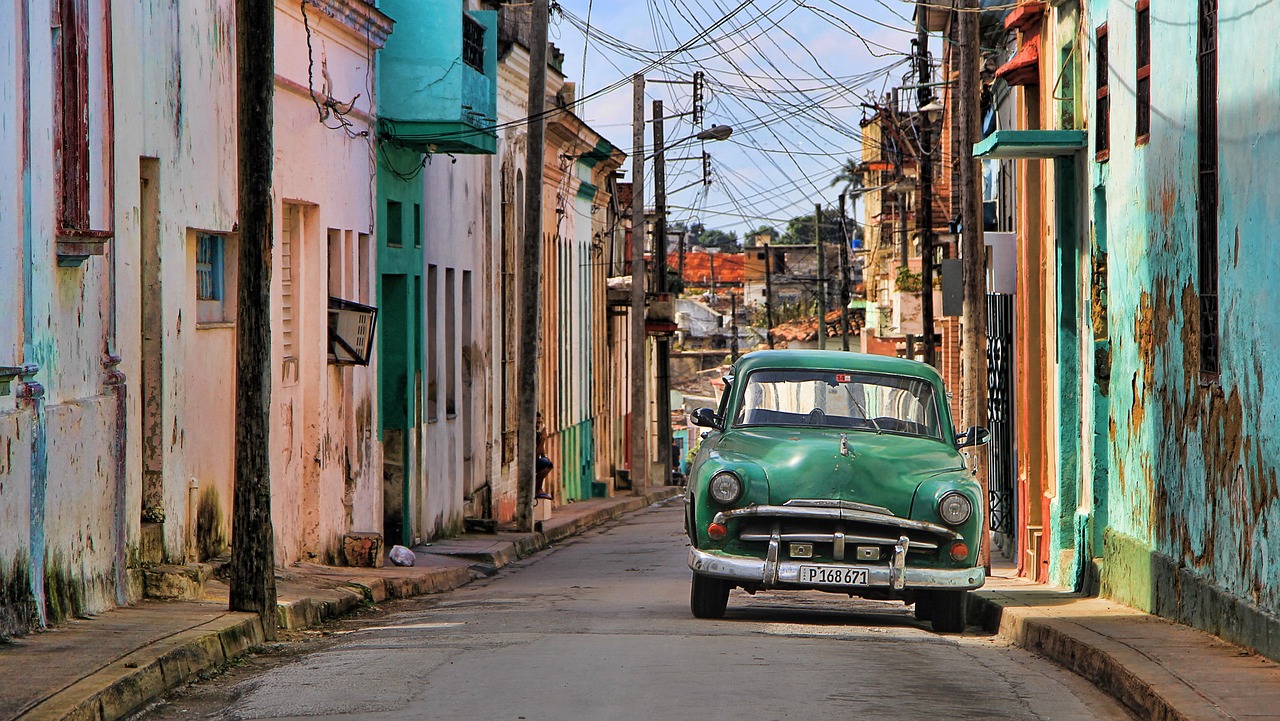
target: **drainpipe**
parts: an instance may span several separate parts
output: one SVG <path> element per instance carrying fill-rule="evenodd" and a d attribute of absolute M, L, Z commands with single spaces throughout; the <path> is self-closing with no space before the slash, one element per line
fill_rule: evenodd
<path fill-rule="evenodd" d="M 47 482 L 47 455 L 42 400 L 45 389 L 32 379 L 39 369 L 37 365 L 26 362 L 35 355 L 32 340 L 34 321 L 32 305 L 33 265 L 34 253 L 31 163 L 31 56 L 29 50 L 30 20 L 26 3 L 18 3 L 17 8 L 19 38 L 18 56 L 25 59 L 22 66 L 21 165 L 23 277 L 22 336 L 16 365 L 21 366 L 16 394 L 19 409 L 30 409 L 33 417 L 33 431 L 31 445 L 31 468 L 29 542 L 29 555 L 31 591 L 36 608 L 39 626 L 47 627 L 44 578 L 45 548 L 45 497 Z"/>
<path fill-rule="evenodd" d="M 186 559 L 188 563 L 199 561 L 197 550 L 197 520 L 199 493 L 199 480 L 193 476 L 189 479 L 186 521 Z"/>
<path fill-rule="evenodd" d="M 128 526 L 127 491 L 127 389 L 125 375 L 117 369 L 122 360 L 118 352 L 117 336 L 118 332 L 117 278 L 118 241 L 113 231 L 117 228 L 116 208 L 115 137 L 113 51 L 111 13 L 104 15 L 104 48 L 103 52 L 105 93 L 104 108 L 106 134 L 104 166 L 106 170 L 107 219 L 113 232 L 109 253 L 104 257 L 109 275 L 107 284 L 108 334 L 105 343 L 102 365 L 104 373 L 104 392 L 110 390 L 115 395 L 115 425 L 113 443 L 114 467 L 114 561 L 117 604 L 124 605 L 129 602 L 128 594 L 126 546 Z"/>

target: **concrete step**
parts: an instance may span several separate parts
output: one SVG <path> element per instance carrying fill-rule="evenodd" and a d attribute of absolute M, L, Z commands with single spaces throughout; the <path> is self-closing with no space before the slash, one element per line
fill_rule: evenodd
<path fill-rule="evenodd" d="M 215 575 L 222 563 L 195 563 L 183 565 L 158 565 L 142 569 L 144 596 L 151 599 L 176 601 L 200 599 L 203 595 L 206 582 Z"/>

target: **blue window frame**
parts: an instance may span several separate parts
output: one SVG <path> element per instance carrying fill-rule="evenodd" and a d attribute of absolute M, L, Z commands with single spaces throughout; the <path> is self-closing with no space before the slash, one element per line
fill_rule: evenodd
<path fill-rule="evenodd" d="M 197 279 L 197 301 L 222 301 L 224 294 L 224 240 L 221 236 L 199 232 L 197 239 L 196 273 Z"/>

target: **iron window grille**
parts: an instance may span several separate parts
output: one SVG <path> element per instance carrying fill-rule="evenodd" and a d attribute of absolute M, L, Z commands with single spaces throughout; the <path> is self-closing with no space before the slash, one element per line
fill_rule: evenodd
<path fill-rule="evenodd" d="M 1220 372 L 1219 354 L 1220 350 L 1218 292 L 1218 94 L 1217 45 L 1218 0 L 1199 0 L 1197 69 L 1198 73 L 1198 237 L 1198 265 L 1200 325 L 1200 371 L 1207 376 L 1217 376 Z"/>
<path fill-rule="evenodd" d="M 197 301 L 222 301 L 224 293 L 223 288 L 223 238 L 215 235 L 202 233 L 197 236 L 196 276 L 197 280 Z"/>
<path fill-rule="evenodd" d="M 1095 158 L 1101 163 L 1109 158 L 1110 121 L 1109 74 L 1109 55 L 1107 26 L 1104 22 L 1096 31 L 1097 64 L 1096 77 L 1096 107 Z"/>
<path fill-rule="evenodd" d="M 484 41 L 485 29 L 483 25 L 469 15 L 463 13 L 463 47 L 462 58 L 465 63 L 480 72 L 484 73 Z"/>
<path fill-rule="evenodd" d="M 1151 113 L 1150 57 L 1151 53 L 1150 36 L 1150 19 L 1149 0 L 1140 0 L 1136 5 L 1136 78 L 1135 95 L 1136 135 L 1135 142 L 1139 145 L 1145 144 L 1149 138 Z"/>

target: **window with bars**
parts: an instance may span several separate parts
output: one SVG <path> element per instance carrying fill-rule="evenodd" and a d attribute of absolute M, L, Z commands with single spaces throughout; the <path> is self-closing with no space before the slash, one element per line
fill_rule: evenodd
<path fill-rule="evenodd" d="M 227 284 L 225 271 L 226 239 L 222 236 L 208 233 L 196 232 L 193 237 L 195 245 L 195 262 L 197 317 L 197 324 L 223 323 L 228 320 L 225 302 L 227 295 Z"/>
<path fill-rule="evenodd" d="M 221 237 L 211 234 L 199 233 L 197 237 L 196 272 L 197 282 L 197 301 L 223 301 L 223 245 Z"/>
<path fill-rule="evenodd" d="M 465 63 L 480 72 L 484 73 L 484 42 L 485 26 L 464 12 L 463 17 L 463 47 L 462 58 Z"/>
<path fill-rule="evenodd" d="M 1107 26 L 1104 22 L 1096 31 L 1097 67 L 1096 83 L 1097 91 L 1095 120 L 1096 124 L 1095 141 L 1095 157 L 1099 162 L 1106 161 L 1109 156 L 1110 114 L 1109 81 L 1109 56 Z"/>
<path fill-rule="evenodd" d="M 1219 357 L 1218 256 L 1218 79 L 1217 61 L 1218 27 L 1218 0 L 1198 0 L 1198 31 L 1197 64 L 1198 86 L 1198 222 L 1198 270 L 1200 309 L 1200 371 L 1209 376 L 1217 376 L 1220 371 Z"/>
<path fill-rule="evenodd" d="M 1136 4 L 1136 26 L 1135 30 L 1136 58 L 1135 113 L 1136 119 L 1135 136 L 1137 145 L 1145 144 L 1149 139 L 1151 115 L 1151 92 L 1150 69 L 1151 44 L 1150 39 L 1150 17 L 1149 0 L 1139 0 Z"/>

